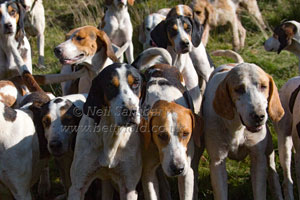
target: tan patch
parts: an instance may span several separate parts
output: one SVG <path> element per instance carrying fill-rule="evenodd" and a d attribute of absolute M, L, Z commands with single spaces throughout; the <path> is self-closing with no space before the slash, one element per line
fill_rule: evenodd
<path fill-rule="evenodd" d="M 64 105 L 66 106 L 62 106 L 60 109 L 60 116 L 64 116 L 67 111 L 68 111 L 69 107 L 68 105 Z"/>
<path fill-rule="evenodd" d="M 289 23 L 285 23 L 283 26 L 283 28 L 288 38 L 288 39 L 292 39 L 293 38 L 296 31 L 296 26 L 293 24 Z"/>
<path fill-rule="evenodd" d="M 133 6 L 133 5 L 135 1 L 136 0 L 128 0 L 128 4 L 132 6 Z"/>
<path fill-rule="evenodd" d="M 184 23 L 183 25 L 184 29 L 187 29 L 188 28 L 188 24 Z"/>
<path fill-rule="evenodd" d="M 134 83 L 135 79 L 134 78 L 130 73 L 127 78 L 128 83 L 130 86 Z"/>
<path fill-rule="evenodd" d="M 44 128 L 49 128 L 51 124 L 51 118 L 49 114 L 47 115 L 45 115 L 42 119 L 42 123 Z"/>
<path fill-rule="evenodd" d="M 17 99 L 13 96 L 9 95 L 5 95 L 0 93 L 1 100 L 0 101 L 9 107 L 13 106 L 15 104 L 16 100 Z"/>
<path fill-rule="evenodd" d="M 177 31 L 178 29 L 178 28 L 177 24 L 174 24 L 172 28 L 173 28 L 173 30 Z"/>
<path fill-rule="evenodd" d="M 119 79 L 117 76 L 114 76 L 112 79 L 112 83 L 115 87 L 119 87 L 120 84 Z"/>
<path fill-rule="evenodd" d="M 16 23 L 18 23 L 19 19 L 19 14 L 16 9 L 14 9 L 10 4 L 7 9 L 7 10 L 10 15 L 16 19 Z M 11 13 L 14 12 L 14 14 Z"/>
<path fill-rule="evenodd" d="M 172 47 L 175 47 L 175 43 L 174 38 L 171 37 L 169 33 L 169 31 L 167 34 L 169 42 L 170 42 Z"/>

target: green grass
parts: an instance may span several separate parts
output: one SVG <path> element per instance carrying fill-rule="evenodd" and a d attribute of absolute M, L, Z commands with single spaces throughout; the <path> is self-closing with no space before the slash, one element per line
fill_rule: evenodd
<path fill-rule="evenodd" d="M 55 57 L 53 51 L 54 47 L 63 41 L 67 32 L 73 28 L 85 25 L 98 25 L 104 13 L 104 7 L 103 0 L 91 0 L 87 1 L 81 0 L 53 0 L 44 2 L 46 13 L 46 20 L 47 24 L 45 33 L 46 37 L 45 46 L 45 62 L 47 69 L 42 71 L 34 67 L 34 74 L 49 73 L 59 73 L 61 65 Z M 247 30 L 246 47 L 239 52 L 246 62 L 254 63 L 260 66 L 267 72 L 272 75 L 279 89 L 289 78 L 298 75 L 298 61 L 295 55 L 285 51 L 280 54 L 266 52 L 263 47 L 264 37 L 252 20 L 244 11 L 241 14 L 242 23 Z M 252 199 L 252 193 L 250 175 L 250 162 L 248 157 L 245 161 L 239 162 L 227 160 L 227 165 L 229 189 L 229 199 L 233 200 L 236 199 L 242 200 Z M 300 20 L 300 0 L 259 0 L 258 2 L 264 18 L 271 30 L 283 20 L 291 19 Z M 190 4 L 190 0 L 136 0 L 135 5 L 129 8 L 129 10 L 134 28 L 134 38 L 135 56 L 139 54 L 142 50 L 142 45 L 137 41 L 139 26 L 146 15 L 161 8 L 170 7 L 180 3 Z M 229 26 L 222 26 L 212 31 L 207 48 L 208 52 L 220 49 L 232 49 L 231 41 L 232 35 Z M 213 199 L 212 190 L 210 183 L 209 170 L 208 163 L 209 159 L 206 152 L 201 160 L 199 168 L 199 194 L 201 199 Z M 62 193 L 62 187 L 59 182 L 58 173 L 51 161 L 52 196 Z M 278 161 L 277 138 L 273 128 L 271 127 L 273 138 L 274 147 L 277 155 L 276 158 L 277 167 L 282 182 L 282 171 Z M 212 57 L 216 66 L 234 61 L 227 58 L 219 57 Z M 38 58 L 35 38 L 30 39 L 33 51 L 33 63 L 37 63 Z M 52 92 L 56 95 L 60 95 L 62 90 L 56 85 L 43 87 L 44 89 Z M 268 190 L 268 199 L 271 199 L 270 194 Z M 175 197 L 178 191 L 174 191 Z M 273 33 L 268 32 L 269 36 Z M 178 197 L 173 198 L 178 200 Z"/>

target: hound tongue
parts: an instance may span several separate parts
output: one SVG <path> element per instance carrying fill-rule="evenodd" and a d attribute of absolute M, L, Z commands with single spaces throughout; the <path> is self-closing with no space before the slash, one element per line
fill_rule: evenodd
<path fill-rule="evenodd" d="M 259 132 L 262 128 L 262 126 L 252 127 L 247 127 L 246 125 L 246 129 L 249 131 L 254 133 L 255 132 Z"/>

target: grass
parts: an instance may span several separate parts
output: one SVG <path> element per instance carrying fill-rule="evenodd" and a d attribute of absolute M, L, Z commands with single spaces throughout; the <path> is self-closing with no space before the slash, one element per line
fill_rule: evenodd
<path fill-rule="evenodd" d="M 87 1 L 81 0 L 53 0 L 44 2 L 47 24 L 45 34 L 45 62 L 47 69 L 42 71 L 34 67 L 34 74 L 49 73 L 59 73 L 61 65 L 55 57 L 53 51 L 54 47 L 63 41 L 65 33 L 73 28 L 85 25 L 98 25 L 104 13 L 104 0 L 91 0 Z M 247 30 L 246 47 L 239 52 L 246 62 L 254 63 L 260 66 L 267 72 L 272 75 L 279 89 L 289 78 L 298 75 L 298 59 L 291 53 L 284 51 L 280 54 L 266 52 L 263 47 L 264 37 L 252 20 L 244 11 L 241 14 L 242 23 Z M 238 199 L 252 199 L 252 193 L 250 175 L 250 162 L 248 157 L 245 161 L 239 162 L 228 160 L 227 165 L 229 189 L 229 199 L 233 200 Z M 271 29 L 278 25 L 281 21 L 291 19 L 300 20 L 300 0 L 259 0 L 258 2 L 265 21 Z M 142 45 L 137 41 L 139 26 L 146 15 L 161 8 L 171 7 L 180 3 L 190 4 L 190 0 L 136 0 L 135 5 L 129 8 L 129 10 L 134 28 L 134 38 L 135 56 L 139 54 L 142 50 Z M 231 41 L 232 34 L 228 26 L 224 26 L 212 31 L 207 48 L 208 52 L 219 49 L 232 49 Z M 201 199 L 213 199 L 212 190 L 210 183 L 209 170 L 208 163 L 209 159 L 206 152 L 201 160 L 199 168 L 199 193 Z M 62 187 L 59 182 L 58 176 L 58 172 L 55 167 L 51 167 L 52 192 L 52 196 L 62 193 Z M 272 127 L 271 128 L 273 136 L 274 147 L 277 155 L 276 160 L 277 168 L 282 182 L 282 171 L 278 161 L 277 138 Z M 219 57 L 212 57 L 216 66 L 234 61 L 227 58 Z M 60 95 L 62 90 L 56 85 L 43 87 L 44 89 L 52 92 L 56 95 Z M 35 39 L 30 39 L 33 51 L 33 63 L 37 63 L 37 51 Z M 271 192 L 268 190 L 268 199 L 271 199 Z M 175 195 L 174 199 L 178 199 L 176 190 Z M 273 33 L 268 32 L 269 36 Z"/>

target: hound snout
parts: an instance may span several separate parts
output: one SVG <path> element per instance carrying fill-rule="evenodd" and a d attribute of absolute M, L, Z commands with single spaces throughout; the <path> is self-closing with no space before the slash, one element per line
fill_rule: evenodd
<path fill-rule="evenodd" d="M 59 156 L 61 155 L 62 147 L 63 145 L 61 141 L 56 140 L 52 140 L 49 144 L 49 147 L 51 151 L 54 156 Z"/>
<path fill-rule="evenodd" d="M 123 120 L 124 119 L 126 119 L 125 122 L 127 125 L 138 124 L 139 122 L 138 118 L 137 120 L 138 116 L 138 111 L 135 109 L 130 109 L 126 107 L 123 107 L 121 112 Z"/>
<path fill-rule="evenodd" d="M 258 113 L 254 112 L 250 114 L 250 116 L 255 122 L 259 124 L 264 121 L 265 117 L 265 114 L 263 113 Z"/>
<path fill-rule="evenodd" d="M 11 23 L 6 23 L 5 25 L 4 23 L 5 32 L 8 33 L 12 33 L 13 31 L 13 27 Z"/>
<path fill-rule="evenodd" d="M 177 176 L 183 173 L 184 169 L 184 165 L 183 164 L 179 165 L 176 165 L 172 162 L 171 161 L 170 167 L 172 174 L 172 176 Z"/>
<path fill-rule="evenodd" d="M 54 50 L 55 55 L 58 59 L 59 58 L 62 56 L 62 49 L 60 47 L 56 47 Z"/>

